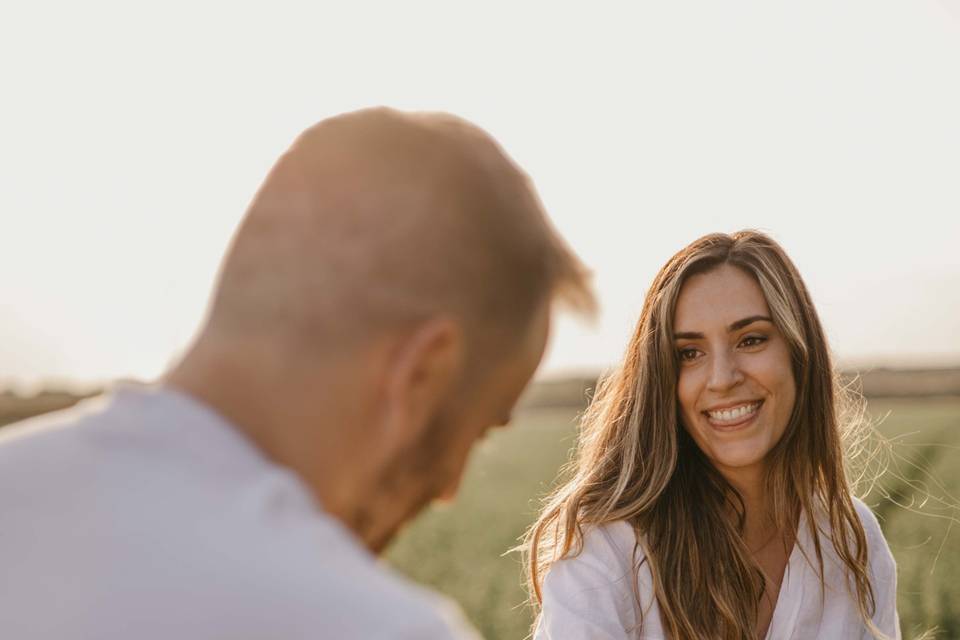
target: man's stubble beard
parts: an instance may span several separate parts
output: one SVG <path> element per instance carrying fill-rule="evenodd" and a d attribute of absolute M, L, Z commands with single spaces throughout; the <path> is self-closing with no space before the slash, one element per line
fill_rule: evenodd
<path fill-rule="evenodd" d="M 367 504 L 358 508 L 356 519 L 359 534 L 374 554 L 380 554 L 404 526 L 422 511 L 436 498 L 442 494 L 452 481 L 452 470 L 446 468 L 447 458 L 452 443 L 455 427 L 435 417 L 418 441 L 395 457 L 391 464 L 383 469 L 376 483 L 378 504 L 392 504 L 399 500 L 406 504 L 385 523 Z"/>

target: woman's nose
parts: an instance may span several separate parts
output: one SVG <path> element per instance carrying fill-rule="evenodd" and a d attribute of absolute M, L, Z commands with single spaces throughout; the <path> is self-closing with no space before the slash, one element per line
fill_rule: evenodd
<path fill-rule="evenodd" d="M 709 390 L 716 392 L 724 392 L 733 388 L 743 380 L 743 375 L 739 367 L 736 357 L 728 353 L 721 352 L 713 357 L 711 362 L 710 375 L 707 386 Z"/>

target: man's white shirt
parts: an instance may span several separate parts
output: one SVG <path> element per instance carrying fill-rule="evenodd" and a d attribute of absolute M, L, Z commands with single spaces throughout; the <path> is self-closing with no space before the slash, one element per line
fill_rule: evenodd
<path fill-rule="evenodd" d="M 0 638 L 43 640 L 162 640 L 322 639 L 477 639 L 457 607 L 451 602 L 404 579 L 378 562 L 340 523 L 322 511 L 294 473 L 269 461 L 227 421 L 192 397 L 164 387 L 123 385 L 107 396 L 85 402 L 80 407 L 0 429 Z"/>

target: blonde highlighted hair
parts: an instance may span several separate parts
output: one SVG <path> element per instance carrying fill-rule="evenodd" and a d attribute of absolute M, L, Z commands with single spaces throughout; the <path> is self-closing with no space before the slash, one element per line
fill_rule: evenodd
<path fill-rule="evenodd" d="M 621 367 L 603 380 L 582 421 L 576 457 L 569 467 L 570 478 L 550 495 L 539 518 L 529 530 L 525 542 L 532 600 L 540 606 L 542 580 L 552 563 L 580 552 L 583 527 L 624 520 L 633 526 L 653 578 L 653 588 L 665 631 L 675 640 L 710 638 L 737 640 L 756 637 L 758 607 L 766 582 L 743 540 L 744 504 L 736 490 L 714 469 L 682 427 L 677 397 L 678 361 L 673 336 L 674 311 L 681 288 L 689 277 L 726 265 L 738 267 L 754 278 L 764 294 L 774 322 L 789 345 L 797 398 L 783 436 L 767 456 L 768 505 L 776 523 L 783 531 L 797 531 L 801 513 L 817 515 L 805 519 L 814 544 L 813 552 L 823 580 L 823 552 L 817 522 L 821 521 L 844 568 L 865 624 L 876 635 L 882 635 L 871 622 L 876 604 L 868 575 L 867 540 L 852 499 L 845 445 L 861 445 L 862 412 L 850 412 L 832 366 L 825 335 L 809 294 L 795 266 L 777 242 L 758 231 L 743 231 L 732 234 L 710 234 L 695 241 L 673 256 L 654 278 Z M 844 423 L 846 415 L 858 418 Z"/>

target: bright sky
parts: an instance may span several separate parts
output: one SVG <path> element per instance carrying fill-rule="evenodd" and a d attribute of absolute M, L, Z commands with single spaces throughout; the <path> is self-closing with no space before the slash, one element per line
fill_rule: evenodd
<path fill-rule="evenodd" d="M 3 90 L 0 145 L 0 382 L 153 377 L 185 346 L 199 321 L 223 250 L 250 197 L 275 158 L 301 129 L 331 114 L 370 105 L 453 111 L 488 129 L 532 176 L 557 226 L 595 272 L 604 313 L 595 327 L 560 320 L 543 373 L 610 365 L 620 357 L 652 277 L 669 255 L 704 233 L 756 226 L 782 242 L 809 284 L 836 353 L 846 362 L 958 363 L 960 353 L 960 0 L 813 0 L 782 2 L 349 2 L 332 3 L 24 2 L 4 9 L 0 25 Z"/>

